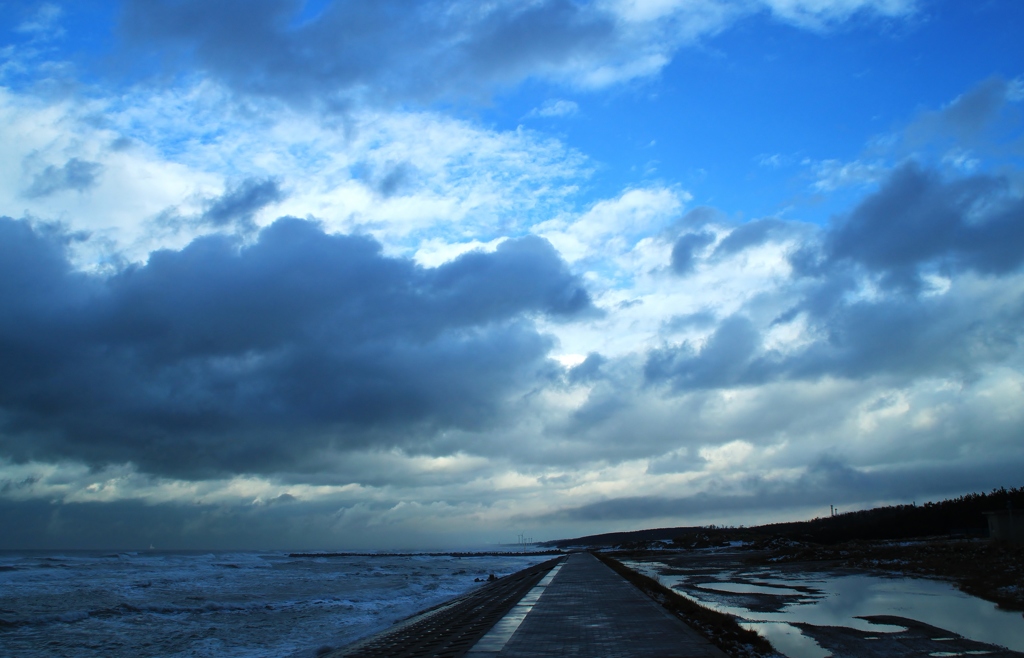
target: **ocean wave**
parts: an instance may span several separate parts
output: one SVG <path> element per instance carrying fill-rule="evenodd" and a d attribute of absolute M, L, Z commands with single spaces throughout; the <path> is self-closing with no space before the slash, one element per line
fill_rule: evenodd
<path fill-rule="evenodd" d="M 472 579 L 490 573 L 510 573 L 543 559 L 494 556 L 457 559 L 442 556 L 296 558 L 281 552 L 217 552 L 195 553 L 106 551 L 89 554 L 5 554 L 3 566 L 14 567 L 3 571 L 0 592 L 0 628 L 5 646 L 19 647 L 17 655 L 32 658 L 48 657 L 47 646 L 59 646 L 62 654 L 90 657 L 119 658 L 158 654 L 220 657 L 229 655 L 268 656 L 310 655 L 322 645 L 340 646 L 478 586 Z"/>

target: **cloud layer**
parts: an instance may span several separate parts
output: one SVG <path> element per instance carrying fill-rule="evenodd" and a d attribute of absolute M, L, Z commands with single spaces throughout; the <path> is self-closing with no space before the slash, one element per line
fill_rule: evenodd
<path fill-rule="evenodd" d="M 66 235 L 7 218 L 1 222 L 3 374 L 0 390 L 8 455 L 39 460 L 73 458 L 96 464 L 132 462 L 151 473 L 196 476 L 226 472 L 263 472 L 315 467 L 313 455 L 317 449 L 398 445 L 430 440 L 432 433 L 449 428 L 481 428 L 500 422 L 507 399 L 522 394 L 544 376 L 551 341 L 532 326 L 533 317 L 572 318 L 593 311 L 589 296 L 549 244 L 536 237 L 505 241 L 493 253 L 469 253 L 437 268 L 425 269 L 403 259 L 385 257 L 372 238 L 326 234 L 310 221 L 284 218 L 263 229 L 251 245 L 216 236 L 198 239 L 179 251 L 154 251 L 148 262 L 105 277 L 76 273 L 66 259 Z"/>
<path fill-rule="evenodd" d="M 125 544 L 320 547 L 414 545 L 424 537 L 495 541 L 515 523 L 547 538 L 655 524 L 746 523 L 818 514 L 834 503 L 848 508 L 1005 485 L 1023 468 L 1024 156 L 1019 62 L 1007 54 L 1021 10 L 1005 3 L 926 5 L 908 0 L 594 0 L 468 1 L 126 0 L 115 5 L 28 3 L 0 22 L 0 353 L 0 521 L 22 530 L 3 546 Z M 980 37 L 953 62 L 948 37 L 953 33 Z"/>
<path fill-rule="evenodd" d="M 312 12 L 295 0 L 228 1 L 211 4 L 196 0 L 152 2 L 129 0 L 121 13 L 120 30 L 133 47 L 172 67 L 196 65 L 241 92 L 342 109 L 354 103 L 386 103 L 480 96 L 531 78 L 561 82 L 584 88 L 597 88 L 659 73 L 680 45 L 714 34 L 740 18 L 766 10 L 780 20 L 818 30 L 859 13 L 881 16 L 902 16 L 915 10 L 912 0 L 715 0 L 655 2 L 636 1 L 576 2 L 569 0 L 501 1 L 482 4 L 452 0 L 409 3 L 392 0 L 370 3 L 336 0 Z"/>
<path fill-rule="evenodd" d="M 1024 311 L 1021 301 L 997 283 L 999 295 L 978 294 L 999 280 L 992 278 L 1018 272 L 1024 259 L 1024 200 L 1008 177 L 983 175 L 949 178 L 910 162 L 895 169 L 876 192 L 863 199 L 858 206 L 815 239 L 803 243 L 788 256 L 793 276 L 784 294 L 792 303 L 758 329 L 748 313 L 725 316 L 697 350 L 689 342 L 653 351 L 644 370 L 649 381 L 668 381 L 678 390 L 749 386 L 786 378 L 865 377 L 886 374 L 911 378 L 936 374 L 968 377 L 974 368 L 1002 360 L 1017 347 L 1017 320 Z M 760 245 L 784 227 L 776 220 L 763 220 L 732 229 L 706 258 L 714 262 Z M 691 274 L 697 265 L 696 253 L 716 241 L 712 232 L 686 233 L 674 241 L 670 268 L 678 275 Z M 797 348 L 780 351 L 766 347 L 763 332 L 800 321 L 807 340 Z"/>

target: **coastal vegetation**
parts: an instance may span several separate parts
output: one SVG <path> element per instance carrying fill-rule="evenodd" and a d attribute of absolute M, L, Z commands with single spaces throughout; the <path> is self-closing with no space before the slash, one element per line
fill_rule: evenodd
<path fill-rule="evenodd" d="M 1013 509 L 1024 510 L 1024 487 L 994 489 L 988 493 L 971 493 L 954 498 L 918 505 L 914 503 L 861 510 L 800 522 L 762 525 L 755 529 L 762 534 L 785 537 L 826 544 L 857 540 L 895 540 L 934 536 L 987 536 L 988 527 L 985 512 Z"/>
<path fill-rule="evenodd" d="M 834 514 L 805 521 L 767 524 L 748 527 L 710 526 L 660 528 L 608 533 L 545 542 L 541 545 L 562 548 L 574 546 L 615 546 L 623 548 L 640 548 L 653 542 L 670 542 L 679 547 L 704 548 L 736 541 L 752 541 L 780 538 L 827 545 L 854 540 L 894 540 L 941 536 L 963 536 L 986 537 L 988 528 L 984 512 L 1012 509 L 1024 510 L 1024 487 L 1007 488 L 1003 487 L 987 493 L 970 493 L 954 498 L 933 502 L 902 504 Z"/>

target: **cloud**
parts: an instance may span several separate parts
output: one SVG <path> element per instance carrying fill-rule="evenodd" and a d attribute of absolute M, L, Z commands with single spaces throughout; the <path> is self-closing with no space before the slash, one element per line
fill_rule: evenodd
<path fill-rule="evenodd" d="M 1024 258 L 1024 199 L 1008 177 L 996 175 L 948 177 L 910 162 L 891 172 L 877 191 L 866 197 L 850 212 L 816 234 L 772 220 L 758 220 L 732 229 L 714 251 L 715 267 L 724 268 L 745 249 L 769 240 L 796 240 L 790 255 L 793 273 L 717 322 L 710 331 L 693 333 L 700 327 L 672 323 L 666 331 L 690 330 L 683 342 L 665 344 L 648 351 L 643 372 L 648 383 L 669 383 L 676 392 L 758 385 L 777 380 L 831 377 L 862 378 L 884 374 L 904 378 L 951 375 L 968 378 L 975 369 L 1010 358 L 1022 334 L 1016 320 L 1024 313 L 1024 301 L 1015 295 Z M 671 263 L 674 272 L 693 272 L 694 252 L 712 241 L 710 232 L 680 237 L 673 248 Z M 779 346 L 768 338 L 775 332 L 786 337 Z"/>
<path fill-rule="evenodd" d="M 1018 268 L 1024 258 L 1024 201 L 1007 177 L 982 175 L 944 180 L 937 172 L 909 163 L 892 172 L 878 192 L 865 199 L 829 234 L 826 250 L 831 262 L 852 261 L 883 275 L 883 281 L 890 285 L 921 287 L 921 269 L 932 264 L 954 271 L 971 270 L 987 274 L 1002 274 Z"/>
<path fill-rule="evenodd" d="M 568 523 L 597 521 L 605 523 L 624 520 L 683 519 L 707 518 L 719 519 L 738 516 L 741 522 L 757 523 L 765 512 L 773 513 L 778 509 L 825 508 L 832 503 L 857 507 L 891 501 L 909 501 L 955 495 L 959 492 L 985 490 L 996 473 L 995 481 L 1014 481 L 1014 468 L 1020 467 L 1015 459 L 1012 464 L 980 461 L 966 465 L 906 465 L 893 468 L 870 470 L 857 468 L 833 458 L 823 457 L 813 462 L 796 477 L 781 481 L 772 481 L 756 478 L 745 483 L 745 490 L 727 493 L 701 493 L 686 497 L 658 495 L 616 497 L 554 511 L 535 517 L 535 521 Z"/>
<path fill-rule="evenodd" d="M 930 141 L 952 139 L 964 147 L 979 148 L 1001 142 L 1000 130 L 1007 125 L 1008 111 L 1021 101 L 1022 79 L 1007 80 L 1001 77 L 995 76 L 981 82 L 940 109 L 922 113 L 906 130 L 906 139 L 910 146 L 918 147 Z"/>
<path fill-rule="evenodd" d="M 701 471 L 707 464 L 707 460 L 699 455 L 691 454 L 687 447 L 657 458 L 650 460 L 646 473 L 653 475 L 659 475 Z"/>
<path fill-rule="evenodd" d="M 835 160 L 826 160 L 814 165 L 816 179 L 812 187 L 819 192 L 832 192 L 845 187 L 855 187 L 866 186 L 876 183 L 886 175 L 887 171 L 885 165 L 881 163 L 856 161 L 845 163 Z"/>
<path fill-rule="evenodd" d="M 694 270 L 697 260 L 697 253 L 715 241 L 714 234 L 706 232 L 699 233 L 688 233 L 678 238 L 673 246 L 671 257 L 671 267 L 673 272 L 679 275 L 685 275 L 690 273 Z"/>
<path fill-rule="evenodd" d="M 814 180 L 810 188 L 816 193 L 829 193 L 848 188 L 874 188 L 888 179 L 893 171 L 911 162 L 933 163 L 954 177 L 980 171 L 1004 176 L 1019 169 L 1019 159 L 1024 150 L 1020 127 L 1022 116 L 1020 104 L 1024 82 L 1019 78 L 1008 80 L 997 75 L 980 82 L 939 109 L 920 112 L 908 125 L 893 133 L 876 136 L 865 154 L 849 161 L 830 159 L 818 161 L 804 160 L 802 164 L 809 166 Z"/>
<path fill-rule="evenodd" d="M 45 37 L 61 36 L 63 32 L 62 28 L 57 27 L 57 23 L 63 14 L 63 10 L 57 5 L 50 3 L 43 3 L 30 18 L 19 24 L 16 29 L 18 32 Z"/>
<path fill-rule="evenodd" d="M 549 0 L 527 4 L 506 2 L 488 4 L 427 2 L 414 7 L 392 0 L 371 3 L 331 2 L 315 18 L 297 26 L 292 22 L 300 6 L 288 0 L 230 1 L 213 4 L 189 0 L 182 2 L 130 2 L 126 3 L 121 24 L 122 33 L 137 47 L 171 57 L 193 57 L 200 66 L 240 91 L 301 101 L 320 99 L 343 104 L 355 100 L 374 102 L 401 99 L 432 99 L 454 92 L 465 93 L 482 84 L 489 86 L 515 83 L 532 75 L 558 74 L 572 70 L 577 60 L 593 58 L 618 39 L 612 16 L 567 0 Z"/>
<path fill-rule="evenodd" d="M 26 196 L 33 198 L 46 197 L 64 191 L 71 190 L 79 192 L 83 192 L 95 186 L 104 167 L 100 163 L 81 160 L 77 158 L 71 158 L 61 167 L 49 165 L 34 177 L 32 183 L 25 192 Z"/>
<path fill-rule="evenodd" d="M 0 516 L 38 546 L 59 537 L 163 544 L 178 535 L 199 548 L 225 542 L 269 545 L 292 532 L 327 544 L 393 523 L 389 543 L 416 523 L 500 527 L 520 512 L 552 524 L 721 515 L 800 506 L 810 491 L 832 503 L 906 494 L 876 474 L 927 457 L 960 467 L 971 454 L 1019 467 L 1024 275 L 1021 271 L 1021 180 L 1011 132 L 1021 82 L 993 79 L 920 119 L 902 135 L 879 137 L 863 155 L 810 162 L 814 210 L 799 193 L 784 216 L 740 221 L 743 190 L 754 184 L 711 162 L 730 182 L 730 211 L 687 207 L 694 198 L 670 179 L 643 187 L 538 129 L 488 129 L 466 104 L 493 98 L 484 122 L 579 113 L 576 96 L 599 102 L 595 89 L 659 75 L 680 47 L 704 41 L 699 60 L 731 58 L 730 39 L 709 39 L 749 16 L 823 31 L 849 21 L 911 14 L 916 3 L 885 0 L 683 0 L 354 2 L 127 0 L 120 29 L 134 55 L 126 85 L 104 92 L 102 74 L 84 96 L 52 91 L 89 58 L 14 46 L 22 72 L 0 93 L 3 214 L 30 218 L 0 221 L 0 499 L 30 503 Z M 635 85 L 585 122 L 593 129 L 623 108 L 700 100 L 715 90 L 673 68 L 667 85 Z M 829 222 L 798 221 L 848 198 L 861 198 Z M 971 461 L 957 487 L 992 481 Z M 695 198 L 722 200 L 723 189 L 696 179 Z M 136 84 L 135 73 L 160 69 L 155 85 Z M 103 519 L 120 515 L 137 525 L 131 532 Z M 787 156 L 767 156 L 761 165 L 785 168 Z M 807 146 L 778 144 L 779 153 L 802 154 Z M 573 138 L 581 145 L 600 133 L 588 129 Z M 936 155 L 919 144 L 956 146 Z M 622 130 L 658 129 L 641 121 Z"/>
<path fill-rule="evenodd" d="M 583 155 L 559 141 L 529 130 L 498 131 L 433 112 L 352 111 L 340 126 L 271 101 L 242 100 L 219 85 L 204 80 L 181 88 L 134 87 L 123 94 L 74 102 L 0 90 L 0 144 L 0 168 L 10 174 L 0 178 L 0 215 L 36 217 L 64 221 L 71 229 L 91 232 L 90 253 L 76 253 L 76 258 L 94 263 L 116 258 L 141 260 L 160 247 L 179 248 L 200 233 L 247 228 L 241 216 L 220 227 L 200 220 L 212 204 L 221 203 L 219 210 L 232 210 L 249 193 L 279 192 L 278 200 L 255 211 L 252 220 L 260 227 L 279 215 L 315 216 L 336 232 L 369 232 L 389 249 L 409 253 L 425 239 L 459 244 L 475 237 L 483 244 L 508 235 L 523 235 L 530 219 L 570 210 L 591 165 Z M 24 195 L 35 176 L 51 163 L 59 171 L 71 157 L 103 167 L 91 186 L 80 193 L 54 193 L 41 198 Z M 125 136 L 134 144 L 131 148 L 112 148 Z M 99 254 L 100 236 L 108 246 Z M 214 212 L 209 219 L 226 219 Z"/>
<path fill-rule="evenodd" d="M 687 343 L 677 346 L 653 350 L 649 353 L 645 367 L 645 376 L 650 381 L 671 381 L 676 390 L 726 387 L 741 383 L 752 383 L 760 378 L 757 372 L 758 368 L 754 360 L 761 346 L 761 334 L 748 319 L 738 316 L 733 316 L 720 323 L 699 351 Z"/>
<path fill-rule="evenodd" d="M 526 116 L 526 118 L 540 117 L 545 118 L 565 117 L 575 115 L 580 110 L 577 102 L 558 99 L 556 100 L 547 100 L 541 107 L 532 109 Z"/>
<path fill-rule="evenodd" d="M 200 218 L 201 222 L 217 227 L 221 227 L 232 224 L 238 224 L 252 227 L 254 215 L 267 206 L 281 201 L 285 196 L 277 180 L 270 178 L 263 179 L 249 178 L 230 188 L 221 196 L 208 202 L 207 207 Z"/>
<path fill-rule="evenodd" d="M 757 157 L 756 161 L 759 166 L 775 169 L 782 167 L 789 164 L 791 159 L 785 155 L 776 153 L 777 154 L 762 154 Z"/>
<path fill-rule="evenodd" d="M 388 168 L 385 174 L 381 176 L 377 184 L 377 189 L 382 196 L 386 197 L 390 197 L 400 192 L 405 188 L 409 187 L 412 180 L 415 176 L 416 170 L 415 166 L 408 163 L 401 163 Z"/>
<path fill-rule="evenodd" d="M 584 259 L 611 258 L 631 253 L 639 243 L 649 238 L 650 234 L 669 223 L 671 219 L 692 196 L 687 192 L 663 187 L 627 189 L 617 198 L 598 201 L 580 215 L 573 217 L 563 216 L 535 224 L 531 230 L 551 241 L 570 262 Z"/>
<path fill-rule="evenodd" d="M 263 504 L 270 505 L 290 504 L 298 501 L 299 499 L 293 495 L 288 493 L 283 493 L 264 501 L 260 500 L 259 502 Z"/>
<path fill-rule="evenodd" d="M 885 17 L 894 17 L 906 15 L 914 12 L 918 4 L 918 0 L 763 0 L 764 4 L 778 17 L 787 22 L 813 29 L 821 29 L 849 19 L 858 14 L 874 14 Z"/>
<path fill-rule="evenodd" d="M 785 234 L 790 225 L 778 219 L 768 218 L 749 221 L 737 227 L 718 243 L 712 255 L 713 258 L 722 258 L 730 256 L 749 248 L 760 246 L 773 237 Z"/>
<path fill-rule="evenodd" d="M 197 549 L 201 550 L 246 548 L 254 546 L 307 550 L 311 547 L 336 550 L 339 545 L 372 547 L 373 543 L 350 538 L 366 534 L 365 524 L 338 524 L 338 515 L 346 508 L 337 506 L 289 504 L 285 505 L 184 505 L 172 503 L 149 504 L 138 500 L 78 503 L 62 503 L 47 500 L 9 501 L 0 499 L 0 517 L 22 529 L 17 535 L 7 535 L 0 543 L 3 548 L 10 549 L 73 545 L 79 548 L 99 550 L 124 549 L 145 549 L 150 546 L 166 550 Z M 400 541 L 399 537 L 386 537 L 385 541 Z"/>
<path fill-rule="evenodd" d="M 705 328 L 712 327 L 716 324 L 716 319 L 713 313 L 706 311 L 699 311 L 697 312 L 673 316 L 664 322 L 665 329 L 671 332 L 685 330 L 691 328 Z"/>
<path fill-rule="evenodd" d="M 657 3 L 618 2 L 579 3 L 568 0 L 539 0 L 535 2 L 423 2 L 412 8 L 397 0 L 368 3 L 336 0 L 308 20 L 298 21 L 301 4 L 292 0 L 228 0 L 212 4 L 195 0 L 128 0 L 122 13 L 120 30 L 131 46 L 170 66 L 194 64 L 241 92 L 339 108 L 355 103 L 427 102 L 446 97 L 478 97 L 531 78 L 567 82 L 576 87 L 597 88 L 659 73 L 679 46 L 719 32 L 732 22 L 766 8 L 779 20 L 819 30 L 862 13 L 893 18 L 913 12 L 910 0 L 767 0 L 760 2 L 717 0 Z"/>
<path fill-rule="evenodd" d="M 581 362 L 569 370 L 567 374 L 567 379 L 572 383 L 580 383 L 587 382 L 595 378 L 599 375 L 601 367 L 607 362 L 607 359 L 597 353 L 591 353 Z"/>
<path fill-rule="evenodd" d="M 319 468 L 313 455 L 322 450 L 414 445 L 447 428 L 479 429 L 500 421 L 509 397 L 520 395 L 549 376 L 551 339 L 536 332 L 532 317 L 568 320 L 594 311 L 587 293 L 548 243 L 536 237 L 506 240 L 491 253 L 471 252 L 430 270 L 404 259 L 382 256 L 380 244 L 366 237 L 325 234 L 314 222 L 283 218 L 259 232 L 255 243 L 241 246 L 225 235 L 197 239 L 179 251 L 154 251 L 146 262 L 105 277 L 77 272 L 67 261 L 67 239 L 57 232 L 42 233 L 24 221 L 0 220 L 0 362 L 0 404 L 5 454 L 17 459 L 74 459 L 93 464 L 133 462 L 146 472 L 197 477 L 213 474 Z"/>

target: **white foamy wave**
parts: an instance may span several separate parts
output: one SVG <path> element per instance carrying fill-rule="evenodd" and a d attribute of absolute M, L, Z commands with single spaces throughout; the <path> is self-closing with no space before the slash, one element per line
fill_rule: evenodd
<path fill-rule="evenodd" d="M 163 552 L 75 553 L 0 553 L 0 636 L 5 652 L 29 658 L 64 655 L 113 657 L 147 655 L 209 657 L 312 657 L 321 646 L 341 646 L 383 628 L 426 607 L 433 606 L 478 586 L 490 574 L 505 575 L 546 559 L 538 556 L 489 556 L 459 557 L 430 555 L 322 556 L 295 557 L 273 552 L 175 553 Z"/>

